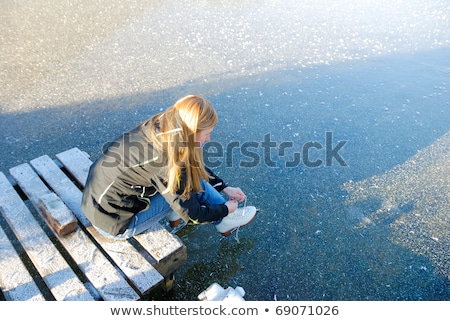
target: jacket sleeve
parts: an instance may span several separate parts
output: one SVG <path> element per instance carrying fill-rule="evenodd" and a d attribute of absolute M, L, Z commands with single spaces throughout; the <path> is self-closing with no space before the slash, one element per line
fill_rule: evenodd
<path fill-rule="evenodd" d="M 212 222 L 217 221 L 228 215 L 228 208 L 225 204 L 209 205 L 203 205 L 199 203 L 195 192 L 191 192 L 189 199 L 183 198 L 179 193 L 161 193 L 161 194 L 175 212 L 183 218 L 186 222 L 191 219 L 201 223 L 206 222 Z M 166 188 L 165 184 L 159 179 L 152 179 L 152 183 L 160 191 L 164 191 Z"/>
<path fill-rule="evenodd" d="M 209 205 L 203 205 L 198 202 L 195 192 L 191 192 L 190 198 L 186 199 L 177 194 L 176 195 L 171 204 L 172 209 L 178 214 L 183 213 L 187 214 L 189 218 L 200 223 L 207 222 L 212 222 L 217 221 L 228 215 L 228 208 L 225 204 Z M 170 194 L 169 197 L 170 200 Z"/>
<path fill-rule="evenodd" d="M 211 177 L 209 181 L 209 182 L 216 190 L 220 192 L 225 188 L 228 186 L 221 178 L 214 174 L 212 170 L 206 167 L 205 168 L 207 172 L 210 176 Z"/>

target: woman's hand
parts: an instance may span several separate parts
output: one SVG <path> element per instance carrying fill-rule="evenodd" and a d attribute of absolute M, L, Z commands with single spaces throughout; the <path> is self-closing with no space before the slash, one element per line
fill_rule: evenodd
<path fill-rule="evenodd" d="M 243 202 L 245 200 L 246 196 L 239 187 L 231 187 L 229 186 L 224 189 L 223 188 L 223 192 L 230 198 L 228 199 L 239 202 Z"/>
<path fill-rule="evenodd" d="M 238 207 L 238 202 L 235 200 L 228 200 L 225 204 L 228 208 L 228 212 L 229 214 L 235 212 Z"/>

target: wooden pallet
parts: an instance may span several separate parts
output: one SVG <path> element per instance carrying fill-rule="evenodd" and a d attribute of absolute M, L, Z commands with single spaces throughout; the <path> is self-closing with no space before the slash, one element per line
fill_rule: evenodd
<path fill-rule="evenodd" d="M 173 285 L 173 273 L 187 260 L 186 248 L 180 239 L 157 222 L 145 233 L 125 241 L 113 241 L 101 235 L 90 223 L 84 215 L 80 207 L 83 188 L 92 162 L 86 154 L 76 147 L 56 155 L 55 161 L 46 155 L 37 158 L 27 163 L 11 168 L 8 176 L 0 172 L 0 212 L 4 218 L 0 228 L 0 288 L 5 300 L 138 300 L 160 286 L 167 292 Z"/>

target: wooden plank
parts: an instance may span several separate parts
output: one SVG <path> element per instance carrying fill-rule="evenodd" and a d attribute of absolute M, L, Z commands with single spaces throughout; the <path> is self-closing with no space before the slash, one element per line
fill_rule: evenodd
<path fill-rule="evenodd" d="M 1 226 L 0 228 L 0 287 L 6 300 L 17 301 L 45 301 L 44 297 L 20 258 L 14 247 L 7 237 Z"/>
<path fill-rule="evenodd" d="M 72 233 L 65 235 L 60 235 L 55 233 L 61 243 L 72 257 L 99 294 L 105 300 L 135 300 L 139 299 L 139 295 L 134 291 L 123 277 L 96 246 L 83 230 L 76 225 L 75 229 Z M 42 209 L 42 205 L 49 196 L 51 200 L 56 198 L 61 202 L 58 206 L 64 206 L 64 210 L 70 211 L 64 203 L 55 194 L 50 192 L 48 188 L 29 164 L 23 164 L 10 169 L 11 175 L 30 200 L 33 205 L 38 211 Z M 54 207 L 47 207 L 46 210 L 53 211 Z M 60 207 L 56 209 L 62 210 Z M 38 195 L 43 193 L 43 196 Z"/>
<path fill-rule="evenodd" d="M 5 218 L 8 222 L 44 281 L 54 296 L 56 300 L 94 300 L 89 292 L 78 278 L 74 272 L 39 225 L 27 207 L 23 202 L 4 174 L 0 172 L 0 208 Z"/>
<path fill-rule="evenodd" d="M 73 176 L 80 186 L 84 187 L 87 179 L 92 162 L 86 153 L 82 151 L 75 147 L 63 152 L 56 155 L 56 157 L 69 171 Z"/>
<path fill-rule="evenodd" d="M 151 262 L 155 261 L 155 266 L 160 273 L 164 276 L 168 276 L 181 266 L 187 260 L 187 251 L 185 246 L 181 240 L 175 235 L 171 234 L 158 223 L 155 223 L 148 231 L 152 233 L 144 233 L 134 237 L 141 245 L 152 256 L 147 259 Z M 68 172 L 70 172 L 79 182 L 84 188 L 92 161 L 88 158 L 87 154 L 81 151 L 76 147 L 56 155 L 57 159 L 61 162 Z"/>
<path fill-rule="evenodd" d="M 27 194 L 29 199 L 36 205 L 38 203 L 40 198 L 44 197 L 44 201 L 49 197 L 53 199 L 52 203 L 46 204 L 47 206 L 64 208 L 61 203 L 55 200 L 53 196 L 46 196 L 52 193 L 42 182 L 29 165 L 25 163 L 26 164 L 19 165 L 9 170 L 14 179 L 21 182 L 26 182 L 28 183 L 21 187 L 23 191 Z M 55 228 L 58 233 L 67 234 L 73 231 L 77 225 L 77 220 L 71 211 L 59 210 L 61 211 L 52 211 L 56 216 L 46 215 L 50 212 L 40 212 L 40 213 L 49 225 Z"/>
<path fill-rule="evenodd" d="M 47 155 L 45 155 L 32 160 L 30 163 L 38 173 L 56 193 L 72 211 L 81 223 L 85 226 L 87 230 L 110 256 L 116 264 L 142 294 L 146 293 L 161 283 L 163 279 L 160 273 L 127 241 L 112 240 L 101 236 L 92 226 L 85 216 L 81 209 L 81 205 L 82 193 L 75 185 Z"/>
<path fill-rule="evenodd" d="M 139 243 L 152 257 L 155 261 L 154 266 L 164 277 L 170 276 L 173 273 L 185 263 L 187 259 L 187 250 L 185 245 L 177 236 L 172 234 L 159 224 L 153 224 L 151 228 L 148 229 L 146 233 L 139 234 L 134 237 Z"/>
<path fill-rule="evenodd" d="M 57 195 L 53 193 L 50 193 L 39 198 L 39 204 L 41 209 L 40 213 L 42 213 L 48 224 L 56 234 L 61 235 L 65 235 L 69 234 L 74 231 L 77 227 L 77 222 L 71 211 L 67 207 Z"/>

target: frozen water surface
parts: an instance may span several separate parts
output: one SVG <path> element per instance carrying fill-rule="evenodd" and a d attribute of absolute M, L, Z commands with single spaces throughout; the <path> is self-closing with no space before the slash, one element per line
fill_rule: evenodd
<path fill-rule="evenodd" d="M 177 233 L 188 247 L 188 261 L 176 274 L 175 290 L 169 294 L 156 294 L 148 299 L 193 300 L 214 281 L 224 286 L 243 286 L 248 300 L 450 300 L 450 232 L 449 130 L 450 22 L 448 1 L 153 1 L 123 0 L 100 4 L 82 0 L 54 2 L 39 0 L 28 4 L 7 3 L 0 13 L 0 127 L 0 171 L 45 154 L 53 155 L 74 145 L 98 158 L 103 144 L 186 94 L 195 93 L 208 97 L 216 107 L 221 120 L 213 134 L 214 146 L 221 146 L 223 153 L 207 159 L 216 171 L 232 185 L 240 186 L 247 194 L 249 203 L 262 210 L 254 222 L 239 231 L 238 238 L 221 239 L 212 226 L 187 227 Z"/>

